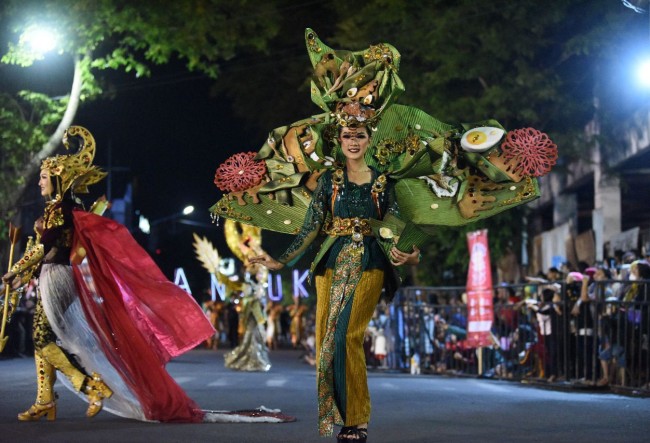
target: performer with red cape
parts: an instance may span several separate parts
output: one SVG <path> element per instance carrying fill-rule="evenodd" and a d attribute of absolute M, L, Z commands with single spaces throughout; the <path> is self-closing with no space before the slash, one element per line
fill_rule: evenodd
<path fill-rule="evenodd" d="M 103 408 L 120 416 L 149 421 L 180 422 L 201 422 L 205 414 L 185 393 L 165 370 L 165 364 L 172 358 L 194 347 L 213 334 L 213 329 L 200 308 L 189 295 L 168 280 L 122 225 L 93 213 L 84 211 L 74 194 L 87 191 L 87 187 L 101 180 L 106 174 L 91 164 L 95 153 L 95 142 L 89 131 L 81 127 L 70 127 L 63 139 L 68 148 L 68 136 L 81 138 L 79 151 L 75 154 L 50 157 L 43 161 L 39 184 L 42 195 L 48 199 L 44 214 L 35 224 L 36 241 L 30 244 L 25 254 L 2 279 L 17 290 L 33 277 L 38 277 L 38 297 L 33 329 L 37 378 L 37 396 L 35 404 L 17 416 L 20 421 L 36 421 L 45 415 L 49 421 L 56 418 L 56 397 L 53 389 L 57 370 L 65 374 L 64 383 L 89 402 L 87 416 L 94 416 Z"/>

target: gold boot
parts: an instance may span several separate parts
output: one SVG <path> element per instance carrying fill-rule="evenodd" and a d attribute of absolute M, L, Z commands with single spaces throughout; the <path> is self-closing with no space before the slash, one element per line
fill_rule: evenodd
<path fill-rule="evenodd" d="M 51 402 L 44 404 L 35 403 L 26 411 L 19 413 L 17 417 L 19 421 L 38 421 L 42 417 L 46 415 L 48 421 L 54 421 L 56 418 L 56 404 L 53 400 Z"/>
<path fill-rule="evenodd" d="M 35 361 L 37 376 L 37 398 L 35 403 L 26 411 L 19 413 L 17 417 L 19 421 L 36 421 L 46 415 L 48 421 L 54 421 L 56 417 L 56 410 L 55 395 L 53 389 L 54 384 L 56 380 L 56 370 L 53 365 L 46 361 L 42 356 L 39 351 L 35 351 Z"/>
<path fill-rule="evenodd" d="M 88 396 L 89 405 L 85 415 L 88 417 L 93 417 L 101 411 L 103 407 L 103 399 L 112 397 L 113 391 L 106 385 L 98 374 L 93 372 L 91 377 L 86 380 L 85 392 Z"/>

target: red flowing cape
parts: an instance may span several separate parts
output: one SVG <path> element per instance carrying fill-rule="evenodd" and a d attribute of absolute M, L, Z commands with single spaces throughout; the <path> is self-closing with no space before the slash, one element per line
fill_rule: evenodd
<path fill-rule="evenodd" d="M 73 216 L 75 231 L 74 250 L 84 247 L 91 278 L 84 274 L 80 266 L 73 264 L 73 270 L 82 305 L 90 326 L 96 334 L 103 352 L 138 399 L 147 419 L 165 422 L 200 422 L 204 414 L 166 371 L 165 364 L 172 358 L 196 346 L 214 333 L 214 329 L 196 302 L 190 295 L 168 280 L 150 257 L 139 245 L 124 226 L 112 220 L 87 212 L 75 210 Z"/>

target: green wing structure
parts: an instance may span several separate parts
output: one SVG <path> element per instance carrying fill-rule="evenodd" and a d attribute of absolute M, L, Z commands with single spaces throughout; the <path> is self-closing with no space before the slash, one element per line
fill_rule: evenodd
<path fill-rule="evenodd" d="M 230 159 L 217 170 L 215 182 L 226 194 L 210 209 L 213 216 L 227 218 L 277 232 L 295 234 L 300 230 L 314 189 L 321 174 L 344 160 L 337 139 L 338 126 L 364 124 L 372 130 L 372 148 L 365 154 L 368 165 L 387 175 L 392 182 L 399 214 L 372 222 L 373 231 L 385 248 L 395 244 L 402 250 L 411 250 L 413 244 L 423 247 L 438 226 L 460 226 L 483 219 L 538 198 L 540 194 L 537 178 L 549 172 L 557 157 L 557 148 L 545 134 L 531 128 L 507 131 L 495 120 L 453 125 L 442 122 L 418 108 L 393 103 L 405 88 L 398 74 L 400 53 L 389 44 L 374 45 L 363 51 L 335 51 L 321 41 L 313 30 L 307 28 L 305 35 L 307 49 L 314 71 L 311 87 L 312 100 L 325 112 L 273 130 L 259 151 L 237 161 Z"/>

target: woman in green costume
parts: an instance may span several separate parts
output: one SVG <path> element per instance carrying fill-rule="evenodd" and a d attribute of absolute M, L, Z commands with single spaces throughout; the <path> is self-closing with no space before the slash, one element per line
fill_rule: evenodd
<path fill-rule="evenodd" d="M 366 126 L 340 128 L 339 142 L 346 161 L 344 167 L 326 171 L 320 178 L 300 233 L 282 256 L 276 260 L 265 254 L 250 260 L 264 265 L 272 270 L 278 270 L 301 255 L 323 230 L 336 239 L 315 269 L 317 296 L 316 329 L 318 383 L 319 429 L 322 435 L 330 435 L 334 423 L 345 425 L 337 437 L 338 441 L 366 441 L 370 412 L 370 405 L 363 342 L 364 333 L 375 309 L 384 286 L 384 272 L 388 263 L 370 228 L 369 219 L 381 219 L 388 211 L 393 211 L 386 177 L 367 165 L 364 156 L 370 145 L 370 135 Z M 394 265 L 419 264 L 419 251 L 414 244 L 411 253 L 405 253 L 393 247 L 389 252 Z"/>
<path fill-rule="evenodd" d="M 215 219 L 222 217 L 270 230 L 298 236 L 278 261 L 264 254 L 253 259 L 274 271 L 295 263 L 319 235 L 326 237 L 311 267 L 317 289 L 317 350 L 319 429 L 322 435 L 331 435 L 334 423 L 344 426 L 337 438 L 339 442 L 366 441 L 370 407 L 362 342 L 364 332 L 383 289 L 389 299 L 399 283 L 394 269 L 419 262 L 419 249 L 426 245 L 439 226 L 462 226 L 528 202 L 540 196 L 537 178 L 549 172 L 557 157 L 557 148 L 544 133 L 529 128 L 507 132 L 494 120 L 453 125 L 441 122 L 419 109 L 394 103 L 405 88 L 398 74 L 401 55 L 391 44 L 379 43 L 361 51 L 334 50 L 322 42 L 312 29 L 305 30 L 305 44 L 315 73 L 310 88 L 312 101 L 326 112 L 273 130 L 259 152 L 236 154 L 218 167 L 214 183 L 226 194 L 210 209 Z"/>

